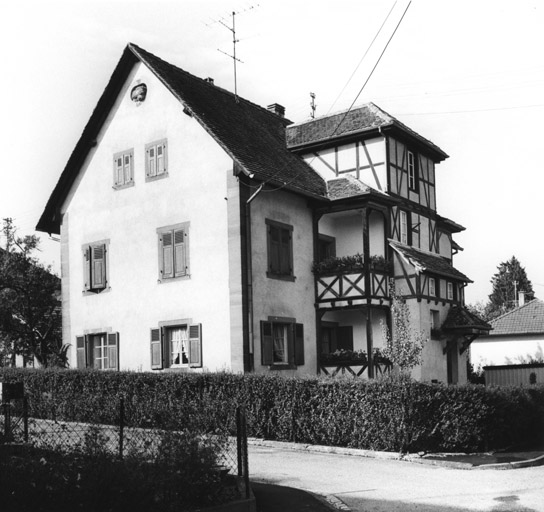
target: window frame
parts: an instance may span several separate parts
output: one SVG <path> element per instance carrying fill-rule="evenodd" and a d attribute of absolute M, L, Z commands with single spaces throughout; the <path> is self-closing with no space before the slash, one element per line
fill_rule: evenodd
<path fill-rule="evenodd" d="M 260 321 L 261 345 L 261 364 L 272 370 L 296 369 L 305 364 L 304 357 L 304 329 L 303 324 L 297 323 L 295 318 L 283 317 L 269 316 L 267 320 Z M 286 344 L 285 348 L 286 356 L 283 361 L 275 359 L 274 334 L 274 328 L 280 326 L 285 329 L 286 337 Z"/>
<path fill-rule="evenodd" d="M 438 297 L 437 290 L 436 279 L 433 277 L 429 277 L 428 282 L 428 290 L 429 296 L 434 297 Z"/>
<path fill-rule="evenodd" d="M 124 151 L 118 152 L 113 155 L 113 189 L 118 190 L 134 186 L 134 148 L 129 149 Z M 123 179 L 118 181 L 119 173 L 119 169 L 117 161 L 120 157 L 122 160 L 122 171 Z M 125 160 L 126 156 L 129 158 L 129 178 L 128 181 L 126 175 Z"/>
<path fill-rule="evenodd" d="M 447 291 L 446 294 L 447 300 L 455 300 L 455 297 L 454 286 L 452 282 L 448 281 L 446 287 Z"/>
<path fill-rule="evenodd" d="M 294 229 L 292 225 L 269 219 L 265 219 L 267 238 L 267 270 L 266 274 L 268 278 L 290 281 L 295 281 L 294 270 L 293 245 L 293 233 Z M 272 230 L 279 230 L 279 246 L 277 250 L 274 246 L 276 242 L 272 240 L 273 236 Z M 283 235 L 286 231 L 288 238 L 288 244 L 282 242 Z M 273 260 L 275 259 L 274 252 L 278 250 L 277 261 Z M 288 267 L 288 271 L 281 271 L 284 265 Z M 287 257 L 287 263 L 283 260 Z"/>
<path fill-rule="evenodd" d="M 188 371 L 189 369 L 202 367 L 202 324 L 193 322 L 191 318 L 159 322 L 158 328 L 150 328 L 151 370 L 169 370 Z M 168 332 L 185 326 L 187 333 L 187 363 L 172 364 L 171 359 L 172 350 Z"/>
<path fill-rule="evenodd" d="M 118 332 L 113 332 L 109 330 L 100 329 L 96 331 L 91 331 L 82 335 L 76 336 L 76 365 L 77 369 L 88 368 L 107 371 L 119 371 L 120 367 L 120 337 Z M 106 342 L 100 345 L 103 357 L 96 359 L 96 347 L 95 343 L 97 338 Z M 100 368 L 96 364 L 96 360 L 106 361 L 107 366 L 100 365 Z"/>
<path fill-rule="evenodd" d="M 323 234 L 318 234 L 318 261 L 322 261 L 328 258 L 336 256 L 336 238 L 332 236 Z"/>
<path fill-rule="evenodd" d="M 411 216 L 409 211 L 403 210 L 399 210 L 399 240 L 402 244 L 407 245 L 411 245 L 411 228 L 410 230 L 411 222 Z"/>
<path fill-rule="evenodd" d="M 145 181 L 147 182 L 154 181 L 168 177 L 168 146 L 167 140 L 166 138 L 158 140 L 145 144 Z M 159 172 L 159 163 L 158 148 L 161 148 L 163 153 L 163 162 L 162 171 Z M 155 155 L 150 155 L 152 151 Z M 153 163 L 154 170 L 151 168 Z"/>
<path fill-rule="evenodd" d="M 82 245 L 83 267 L 83 295 L 94 295 L 106 292 L 110 290 L 109 269 L 109 249 L 110 239 L 105 239 Z M 95 281 L 98 273 L 101 281 Z M 102 267 L 96 267 L 100 262 L 102 259 Z M 100 250 L 102 250 L 102 258 L 99 257 Z"/>
<path fill-rule="evenodd" d="M 163 283 L 190 278 L 190 221 L 162 227 L 156 229 L 158 248 L 158 284 Z M 170 235 L 170 243 L 166 246 L 171 253 L 171 271 L 166 271 L 166 259 L 165 261 L 166 252 L 164 243 L 169 239 L 166 235 Z M 178 258 L 182 258 L 181 266 L 177 270 Z M 183 242 L 179 241 L 179 232 L 182 232 Z"/>
<path fill-rule="evenodd" d="M 408 148 L 407 153 L 407 167 L 408 187 L 410 191 L 418 192 L 419 188 L 419 170 L 417 153 Z"/>

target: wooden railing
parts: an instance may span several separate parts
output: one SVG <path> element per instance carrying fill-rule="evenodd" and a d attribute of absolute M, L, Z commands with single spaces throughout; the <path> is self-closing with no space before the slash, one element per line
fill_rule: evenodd
<path fill-rule="evenodd" d="M 366 267 L 361 270 L 344 270 L 334 273 L 329 273 L 321 275 L 316 275 L 317 291 L 317 303 L 320 308 L 327 308 L 358 305 L 363 304 L 366 299 L 375 299 L 382 302 L 388 299 L 388 273 L 384 270 L 382 270 Z M 366 272 L 370 274 L 370 285 L 367 290 L 365 283 L 365 278 Z"/>
<path fill-rule="evenodd" d="M 356 361 L 328 361 L 319 363 L 319 373 L 329 376 L 334 377 L 338 375 L 342 375 L 349 374 L 356 378 L 368 378 L 368 366 L 369 364 L 367 360 L 361 361 L 354 360 Z M 374 372 L 374 376 L 383 375 L 390 372 L 392 368 L 392 364 L 388 361 L 382 360 L 374 360 L 373 364 Z"/>

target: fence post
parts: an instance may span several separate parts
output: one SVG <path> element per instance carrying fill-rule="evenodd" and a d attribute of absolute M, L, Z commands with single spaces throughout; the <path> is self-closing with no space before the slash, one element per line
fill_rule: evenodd
<path fill-rule="evenodd" d="M 119 407 L 120 407 L 119 416 L 119 459 L 123 459 L 124 438 L 125 414 L 124 399 L 125 398 L 121 397 Z"/>
<path fill-rule="evenodd" d="M 2 404 L 2 406 L 4 410 L 4 438 L 7 443 L 11 440 L 11 426 L 10 409 L 10 405 L 9 401 L 7 401 Z"/>
<path fill-rule="evenodd" d="M 238 476 L 243 476 L 242 465 L 242 437 L 241 414 L 241 409 L 239 405 L 236 410 L 236 424 L 237 446 L 237 470 Z"/>
<path fill-rule="evenodd" d="M 25 443 L 28 443 L 29 434 L 28 427 L 28 400 L 27 396 L 23 396 L 23 419 L 24 435 L 24 439 Z"/>
<path fill-rule="evenodd" d="M 243 408 L 241 417 L 242 429 L 243 457 L 243 472 L 244 476 L 245 488 L 246 499 L 249 499 L 250 495 L 249 473 L 248 454 L 248 448 L 247 425 L 247 421 L 245 411 Z"/>

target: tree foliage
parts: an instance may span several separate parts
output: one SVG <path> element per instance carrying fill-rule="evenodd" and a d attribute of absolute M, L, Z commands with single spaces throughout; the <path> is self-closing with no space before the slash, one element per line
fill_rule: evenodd
<path fill-rule="evenodd" d="M 427 338 L 422 331 L 417 330 L 412 327 L 410 311 L 405 299 L 397 295 L 393 285 L 391 285 L 390 295 L 391 299 L 392 336 L 386 323 L 381 321 L 382 332 L 385 342 L 385 347 L 382 351 L 383 355 L 387 358 L 395 365 L 399 367 L 402 373 L 405 373 L 422 362 L 422 352 L 427 340 Z"/>
<path fill-rule="evenodd" d="M 497 267 L 497 271 L 491 279 L 492 286 L 492 292 L 489 296 L 489 302 L 486 307 L 485 312 L 488 320 L 495 318 L 517 307 L 519 292 L 525 292 L 525 301 L 533 300 L 535 297 L 532 284 L 527 275 L 525 269 L 516 257 L 512 256 L 508 261 L 503 262 Z"/>
<path fill-rule="evenodd" d="M 0 249 L 0 357 L 0 365 L 7 357 L 13 359 L 17 355 L 22 355 L 25 361 L 37 360 L 42 366 L 66 366 L 66 348 L 62 345 L 61 322 L 60 279 L 52 273 L 50 267 L 43 266 L 32 254 L 39 248 L 39 239 L 35 235 L 19 237 L 11 219 L 4 219 L 2 231 L 5 239 L 5 247 Z"/>

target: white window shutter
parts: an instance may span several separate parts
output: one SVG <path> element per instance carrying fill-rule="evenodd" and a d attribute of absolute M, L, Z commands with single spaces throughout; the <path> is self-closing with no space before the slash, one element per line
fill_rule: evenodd
<path fill-rule="evenodd" d="M 192 324 L 188 326 L 189 328 L 189 366 L 194 368 L 195 367 L 202 367 L 202 328 L 201 324 Z"/>

